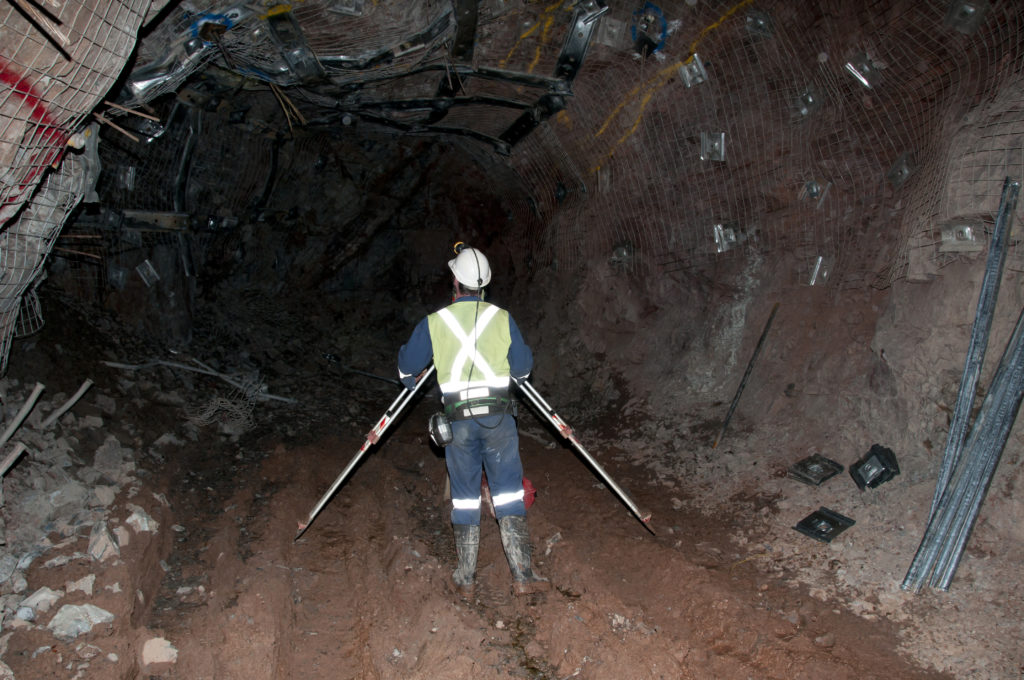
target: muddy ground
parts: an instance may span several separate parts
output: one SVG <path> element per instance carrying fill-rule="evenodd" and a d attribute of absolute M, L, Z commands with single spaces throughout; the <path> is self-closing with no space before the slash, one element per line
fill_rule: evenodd
<path fill-rule="evenodd" d="M 52 609 L 28 624 L 5 617 L 2 659 L 18 678 L 328 679 L 349 678 L 1014 678 L 1020 674 L 1021 595 L 1012 550 L 999 550 L 999 510 L 1010 508 L 1022 435 L 1015 430 L 1006 470 L 995 482 L 994 515 L 985 514 L 950 593 L 905 593 L 898 586 L 918 541 L 932 488 L 929 451 L 909 456 L 907 442 L 897 439 L 903 473 L 877 489 L 861 493 L 846 472 L 814 487 L 789 479 L 786 466 L 812 452 L 855 463 L 877 414 L 893 405 L 898 380 L 885 376 L 870 345 L 874 316 L 849 313 L 845 324 L 823 326 L 831 335 L 855 337 L 862 349 L 839 352 L 812 332 L 815 316 L 780 313 L 780 332 L 744 397 L 774 416 L 758 423 L 740 408 L 719 447 L 712 447 L 728 403 L 696 399 L 674 412 L 646 411 L 637 399 L 597 409 L 593 399 L 555 400 L 556 390 L 539 374 L 536 383 L 609 474 L 654 518 L 647 530 L 578 454 L 524 406 L 519 419 L 526 475 L 539 492 L 528 514 L 538 570 L 554 583 L 550 593 L 513 599 L 495 522 L 484 521 L 476 595 L 465 600 L 447 584 L 454 560 L 442 458 L 425 433 L 435 396 L 426 393 L 370 453 L 298 541 L 295 529 L 362 445 L 365 434 L 397 395 L 396 385 L 339 369 L 320 350 L 341 347 L 340 362 L 388 376 L 393 347 L 353 340 L 364 326 L 349 325 L 327 344 L 302 339 L 288 316 L 299 305 L 276 305 L 277 313 L 198 323 L 193 355 L 169 353 L 150 341 L 131 337 L 106 318 L 51 299 L 43 332 L 14 346 L 8 380 L 69 394 L 88 376 L 96 386 L 59 425 L 84 464 L 109 436 L 135 452 L 134 473 L 105 512 L 112 527 L 124 527 L 132 508 L 144 508 L 160 526 L 155 532 L 126 532 L 119 558 L 99 562 L 84 556 L 90 528 L 44 527 L 50 545 L 25 573 L 29 594 L 43 585 L 64 592 L 60 603 L 92 603 L 115 617 L 71 641 L 56 640 L 46 627 Z M 127 371 L 104 365 L 104 360 L 138 364 L 154 357 L 186 364 L 194 358 L 225 371 L 260 363 L 267 391 L 299 402 L 239 401 L 214 377 L 161 367 Z M 793 525 L 821 505 L 846 513 L 857 523 L 829 544 L 793 531 Z M 846 379 L 839 406 L 817 421 L 790 411 L 803 398 L 819 405 L 825 380 Z M 786 353 L 806 358 L 815 348 L 823 354 L 821 375 L 791 375 Z M 99 430 L 74 429 L 99 409 L 101 395 L 118 405 Z M 912 418 L 909 439 L 941 438 L 941 412 L 931 424 Z M 146 644 L 166 639 L 177 658 L 153 663 Z M 9 471 L 7 481 L 30 486 L 29 468 Z M 91 573 L 97 581 L 88 595 L 69 586 Z"/>
<path fill-rule="evenodd" d="M 105 430 L 138 449 L 138 475 L 109 510 L 115 524 L 130 503 L 145 508 L 162 528 L 122 547 L 120 559 L 100 564 L 77 560 L 61 568 L 34 566 L 27 575 L 31 586 L 59 587 L 90 572 L 98 576 L 92 597 L 70 592 L 113 613 L 116 619 L 71 642 L 57 642 L 41 624 L 13 629 L 3 658 L 18 678 L 338 679 L 343 678 L 944 678 L 900 650 L 899 622 L 859 616 L 841 602 L 816 596 L 783 561 L 767 559 L 764 545 L 737 546 L 735 536 L 752 518 L 776 517 L 776 500 L 752 487 L 739 511 L 699 509 L 682 485 L 668 494 L 651 471 L 627 464 L 599 433 L 578 432 L 613 477 L 655 516 L 648 531 L 581 460 L 534 415 L 521 415 L 523 459 L 539 495 L 529 514 L 538 570 L 555 585 L 550 593 L 514 599 L 509 592 L 509 575 L 493 520 L 484 522 L 476 595 L 464 600 L 447 585 L 454 558 L 444 490 L 444 463 L 423 432 L 434 403 L 422 399 L 353 474 L 304 535 L 294 541 L 297 525 L 362 444 L 364 432 L 392 400 L 396 387 L 329 372 L 304 382 L 317 407 L 259 404 L 252 429 L 239 435 L 218 424 L 202 427 L 186 422 L 184 404 L 217 389 L 215 382 L 162 370 L 128 377 L 96 360 L 132 350 L 78 328 L 70 337 L 102 343 L 85 355 L 45 333 L 63 333 L 82 320 L 69 311 L 34 342 L 22 344 L 12 356 L 12 376 L 48 380 L 55 389 L 91 372 L 98 391 L 115 397 L 121 409 Z M 177 648 L 177 661 L 143 665 L 144 642 L 159 636 Z M 157 450 L 151 444 L 170 431 L 180 443 Z M 799 536 L 811 554 L 826 559 L 828 549 Z M 82 550 L 80 534 L 50 552 Z"/>

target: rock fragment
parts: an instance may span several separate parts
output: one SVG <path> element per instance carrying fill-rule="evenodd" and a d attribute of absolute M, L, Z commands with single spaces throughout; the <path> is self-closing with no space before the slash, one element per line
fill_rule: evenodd
<path fill-rule="evenodd" d="M 18 565 L 18 561 L 17 558 L 9 554 L 3 554 L 0 558 L 0 582 L 5 582 L 12 576 Z"/>
<path fill-rule="evenodd" d="M 76 581 L 69 581 L 66 585 L 66 590 L 69 594 L 73 592 L 80 591 L 88 595 L 92 595 L 96 578 L 96 574 L 90 574 Z"/>
<path fill-rule="evenodd" d="M 142 532 L 156 532 L 159 526 L 157 522 L 141 507 L 129 504 L 128 507 L 132 510 L 132 514 L 126 519 L 126 523 L 134 529 L 137 533 Z"/>
<path fill-rule="evenodd" d="M 103 507 L 106 507 L 110 505 L 114 502 L 118 490 L 116 486 L 102 485 L 98 485 L 93 489 L 93 493 L 98 504 Z"/>
<path fill-rule="evenodd" d="M 51 631 L 55 637 L 63 641 L 69 641 L 84 633 L 91 631 L 94 626 L 98 624 L 111 622 L 115 619 L 112 613 L 90 604 L 83 605 L 64 605 L 46 626 Z"/>
<path fill-rule="evenodd" d="M 130 543 L 131 537 L 131 533 L 123 526 L 118 526 L 113 531 L 115 537 L 118 543 L 121 547 L 125 547 Z"/>
<path fill-rule="evenodd" d="M 102 562 L 112 557 L 116 557 L 120 555 L 120 549 L 110 532 L 105 521 L 100 521 L 93 525 L 92 531 L 90 535 L 88 553 L 96 560 Z"/>
<path fill-rule="evenodd" d="M 35 612 L 47 612 L 53 604 L 59 600 L 65 594 L 61 591 L 55 591 L 45 586 L 40 588 L 22 601 L 21 606 L 30 608 Z"/>
<path fill-rule="evenodd" d="M 144 667 L 158 664 L 169 663 L 174 664 L 177 660 L 178 650 L 167 640 L 163 638 L 151 638 L 144 643 L 142 654 L 142 662 Z"/>

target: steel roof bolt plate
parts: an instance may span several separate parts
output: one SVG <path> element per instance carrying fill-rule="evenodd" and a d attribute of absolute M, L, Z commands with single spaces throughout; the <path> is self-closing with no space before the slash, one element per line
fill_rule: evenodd
<path fill-rule="evenodd" d="M 894 188 L 898 188 L 902 186 L 913 173 L 916 169 L 916 165 L 913 160 L 912 155 L 908 152 L 901 154 L 887 174 L 887 178 Z"/>
<path fill-rule="evenodd" d="M 685 87 L 689 89 L 696 85 L 706 82 L 708 78 L 704 64 L 698 53 L 694 53 L 691 58 L 679 66 L 679 73 Z"/>
<path fill-rule="evenodd" d="M 953 0 L 950 4 L 944 22 L 946 26 L 966 35 L 972 35 L 983 24 L 991 6 L 988 0 Z"/>
<path fill-rule="evenodd" d="M 840 473 L 845 469 L 843 465 L 819 454 L 814 454 L 792 464 L 788 470 L 788 477 L 813 486 L 819 486 L 825 481 Z"/>
<path fill-rule="evenodd" d="M 978 253 L 984 249 L 984 223 L 980 220 L 964 220 L 950 220 L 941 226 L 941 242 L 939 248 L 940 252 Z"/>
<path fill-rule="evenodd" d="M 723 253 L 731 249 L 738 244 L 738 238 L 734 228 L 721 224 L 714 224 L 713 230 L 716 253 Z"/>
<path fill-rule="evenodd" d="M 770 37 L 774 34 L 771 17 L 768 13 L 760 10 L 749 10 L 745 18 L 745 23 L 747 31 L 755 38 L 761 38 Z"/>
<path fill-rule="evenodd" d="M 701 152 L 700 157 L 702 161 L 714 161 L 725 162 L 725 132 L 701 132 Z"/>
<path fill-rule="evenodd" d="M 799 92 L 795 100 L 795 107 L 796 112 L 800 118 L 807 118 L 821 109 L 823 99 L 817 87 L 813 85 L 809 85 Z"/>
<path fill-rule="evenodd" d="M 816 511 L 807 516 L 792 528 L 797 531 L 824 543 L 829 543 L 838 535 L 855 524 L 854 520 L 822 506 Z"/>

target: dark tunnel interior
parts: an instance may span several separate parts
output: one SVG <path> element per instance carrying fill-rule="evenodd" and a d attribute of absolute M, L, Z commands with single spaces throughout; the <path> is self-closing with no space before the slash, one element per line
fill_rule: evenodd
<path fill-rule="evenodd" d="M 1024 9 L 1009 0 L 736 1 L 338 0 L 219 3 L 214 0 L 13 0 L 0 4 L 0 455 L 0 677 L 137 678 L 1012 678 L 1022 674 L 1024 592 L 1014 575 L 1024 549 L 1019 403 L 1024 392 L 1024 264 L 1018 182 L 1024 174 Z M 432 376 L 412 393 L 399 383 L 398 353 L 423 318 L 452 302 L 457 243 L 483 252 L 493 274 L 484 301 L 509 311 L 533 356 L 527 385 L 512 389 L 534 568 L 551 589 L 518 597 L 494 491 L 484 480 L 475 591 L 452 584 L 461 549 L 445 455 L 427 430 L 442 393 Z"/>

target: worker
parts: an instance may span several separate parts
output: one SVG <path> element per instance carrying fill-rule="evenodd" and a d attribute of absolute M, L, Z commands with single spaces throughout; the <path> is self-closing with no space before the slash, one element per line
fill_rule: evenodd
<path fill-rule="evenodd" d="M 532 369 L 533 355 L 508 311 L 484 301 L 484 289 L 492 279 L 488 259 L 480 250 L 457 243 L 455 258 L 447 262 L 453 276 L 453 303 L 421 319 L 398 354 L 399 377 L 407 388 L 414 388 L 418 376 L 434 360 L 446 418 L 450 423 L 450 442 L 445 442 L 445 457 L 451 486 L 452 506 L 451 515 L 458 563 L 451 577 L 454 584 L 465 596 L 473 592 L 480 535 L 482 468 L 486 472 L 502 542 L 513 579 L 512 591 L 519 595 L 546 590 L 551 585 L 532 570 L 530 544 L 524 500 L 523 472 L 518 447 L 518 434 L 510 396 L 510 380 L 525 379 Z"/>

